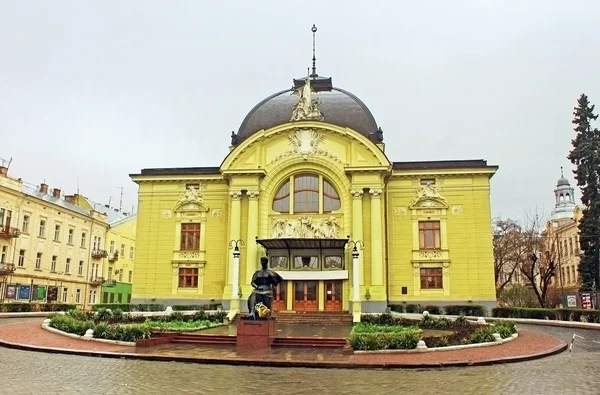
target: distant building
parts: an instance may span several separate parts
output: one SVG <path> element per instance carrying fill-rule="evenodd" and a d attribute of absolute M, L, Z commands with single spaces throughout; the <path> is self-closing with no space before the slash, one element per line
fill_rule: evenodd
<path fill-rule="evenodd" d="M 107 257 L 108 264 L 104 266 L 103 274 L 105 281 L 102 286 L 102 303 L 130 303 L 132 290 L 135 249 L 135 241 L 137 222 L 137 217 L 133 215 L 114 222 L 110 223 L 106 238 L 106 248 L 108 252 Z"/>
<path fill-rule="evenodd" d="M 93 202 L 78 194 L 64 196 L 59 188 L 50 189 L 46 182 L 36 186 L 31 186 L 18 179 L 9 176 L 7 167 L 0 166 L 0 302 L 66 303 L 80 305 L 83 309 L 100 301 L 103 287 L 107 281 L 108 266 L 104 264 L 109 257 L 104 247 L 108 236 L 116 240 L 111 224 L 115 225 L 124 218 L 129 219 L 122 213 Z M 131 279 L 128 272 L 125 279 Z M 132 238 L 129 231 L 127 237 Z M 134 242 L 128 242 L 132 247 Z"/>

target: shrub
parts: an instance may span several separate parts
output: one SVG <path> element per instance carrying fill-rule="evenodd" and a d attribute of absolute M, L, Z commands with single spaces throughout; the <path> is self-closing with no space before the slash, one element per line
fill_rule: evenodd
<path fill-rule="evenodd" d="M 515 323 L 510 321 L 497 321 L 490 327 L 493 329 L 491 329 L 493 333 L 497 333 L 504 339 L 510 337 L 512 334 L 517 333 L 517 329 Z"/>
<path fill-rule="evenodd" d="M 225 318 L 227 315 L 227 313 L 223 311 L 218 311 L 208 316 L 209 319 L 214 322 L 222 323 Z"/>
<path fill-rule="evenodd" d="M 457 328 L 463 327 L 469 325 L 468 321 L 465 315 L 460 315 L 453 321 L 453 325 L 456 329 Z"/>
<path fill-rule="evenodd" d="M 408 304 L 405 306 L 406 312 L 407 313 L 419 313 L 421 312 L 420 307 L 419 305 L 413 304 Z"/>
<path fill-rule="evenodd" d="M 438 318 L 429 316 L 424 316 L 419 323 L 419 328 L 430 329 L 439 329 L 441 330 L 450 328 L 452 326 L 452 322 L 448 318 L 442 317 Z"/>
<path fill-rule="evenodd" d="M 428 305 L 424 307 L 423 310 L 428 312 L 428 313 L 437 315 L 442 314 L 442 309 L 438 306 L 432 305 Z"/>
<path fill-rule="evenodd" d="M 498 307 L 493 309 L 492 310 L 492 316 L 496 317 L 511 318 L 520 318 L 543 319 L 549 319 L 553 320 L 557 319 L 557 311 L 553 309 L 535 308 L 524 308 L 502 307 Z"/>
<path fill-rule="evenodd" d="M 439 338 L 437 342 L 436 347 L 445 347 L 449 346 L 449 341 L 448 337 L 444 336 L 440 338 Z"/>
<path fill-rule="evenodd" d="M 479 343 L 494 342 L 495 340 L 493 335 L 494 331 L 491 326 L 483 326 L 478 328 L 469 336 L 468 341 L 470 343 Z"/>
<path fill-rule="evenodd" d="M 384 332 L 362 333 L 357 333 L 353 331 L 348 338 L 349 343 L 354 350 L 374 350 L 397 349 L 415 349 L 420 338 L 419 330 L 407 328 L 401 332 Z"/>
<path fill-rule="evenodd" d="M 93 321 L 84 320 L 80 320 L 68 315 L 56 315 L 51 319 L 50 326 L 64 332 L 76 334 L 81 336 L 85 335 L 85 334 L 88 329 L 94 329 L 95 325 Z"/>
<path fill-rule="evenodd" d="M 392 305 L 388 306 L 391 311 L 399 313 L 404 313 L 405 311 L 405 306 L 403 305 Z"/>
<path fill-rule="evenodd" d="M 444 309 L 447 315 L 452 315 L 479 316 L 485 316 L 487 310 L 481 305 L 470 304 L 468 305 L 452 305 L 444 306 Z"/>
<path fill-rule="evenodd" d="M 161 304 L 129 304 L 105 303 L 103 304 L 97 304 L 92 306 L 92 310 L 96 311 L 103 308 L 105 309 L 107 308 L 112 310 L 116 309 L 120 309 L 125 312 L 140 311 L 165 311 L 165 306 Z"/>
<path fill-rule="evenodd" d="M 535 294 L 531 288 L 520 284 L 513 284 L 511 285 L 507 285 L 498 295 L 498 301 L 510 307 L 532 308 L 539 307 L 539 302 Z"/>
<path fill-rule="evenodd" d="M 95 312 L 86 312 L 78 310 L 70 310 L 66 312 L 66 315 L 82 321 L 90 321 L 94 320 L 95 316 Z"/>
<path fill-rule="evenodd" d="M 200 321 L 207 320 L 208 318 L 204 311 L 202 310 L 200 310 L 192 315 L 192 320 L 195 321 Z"/>
<path fill-rule="evenodd" d="M 169 320 L 170 321 L 184 321 L 185 319 L 185 318 L 184 314 L 180 311 L 175 311 L 170 315 Z"/>

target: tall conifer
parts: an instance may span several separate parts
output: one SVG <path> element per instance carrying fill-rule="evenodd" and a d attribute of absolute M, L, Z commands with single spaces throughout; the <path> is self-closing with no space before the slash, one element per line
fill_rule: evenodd
<path fill-rule="evenodd" d="M 578 100 L 578 104 L 573 113 L 574 117 L 573 122 L 576 135 L 572 142 L 572 149 L 569 154 L 568 159 L 576 166 L 575 177 L 582 193 L 581 199 L 584 206 L 582 219 L 579 225 L 581 258 L 579 268 L 581 279 L 581 291 L 590 291 L 595 283 L 596 290 L 600 285 L 600 163 L 600 131 L 591 124 L 599 117 L 594 112 L 595 105 L 590 104 L 586 95 L 582 94 Z"/>

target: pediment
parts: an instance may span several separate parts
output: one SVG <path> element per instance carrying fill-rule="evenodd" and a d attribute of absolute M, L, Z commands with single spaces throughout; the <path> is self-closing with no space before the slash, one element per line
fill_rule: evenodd
<path fill-rule="evenodd" d="M 209 211 L 209 207 L 203 202 L 197 203 L 199 202 L 183 202 L 185 203 L 180 203 L 175 206 L 174 211 L 177 212 L 207 212 Z"/>
<path fill-rule="evenodd" d="M 209 211 L 209 207 L 205 203 L 200 192 L 200 188 L 197 189 L 191 185 L 182 195 L 177 202 L 174 208 L 174 212 L 205 212 Z"/>

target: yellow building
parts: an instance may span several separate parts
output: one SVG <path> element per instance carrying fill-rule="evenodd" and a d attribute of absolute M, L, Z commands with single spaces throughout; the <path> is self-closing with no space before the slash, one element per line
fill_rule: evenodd
<path fill-rule="evenodd" d="M 552 211 L 550 219 L 547 224 L 547 231 L 556 248 L 557 273 L 552 284 L 561 296 L 564 307 L 575 307 L 575 301 L 568 302 L 565 295 L 570 294 L 577 295 L 579 290 L 580 282 L 578 269 L 580 261 L 579 244 L 579 232 L 578 225 L 583 215 L 581 207 L 576 204 L 575 195 L 575 190 L 564 176 L 561 168 L 561 176 L 558 181 L 554 191 L 555 199 L 555 206 Z"/>
<path fill-rule="evenodd" d="M 137 219 L 135 215 L 124 218 L 110 224 L 106 237 L 107 264 L 103 267 L 103 274 L 105 281 L 102 287 L 102 303 L 129 303 L 131 298 L 131 286 L 133 278 L 133 265 L 135 253 L 135 242 Z"/>
<path fill-rule="evenodd" d="M 1 166 L 0 174 L 0 301 L 5 303 L 10 302 L 51 302 L 75 304 L 86 307 L 99 301 L 100 287 L 102 283 L 101 268 L 101 257 L 94 253 L 94 244 L 103 242 L 108 226 L 106 214 L 92 209 L 85 209 L 77 204 L 78 195 L 62 196 L 60 190 L 55 188 L 50 192 L 48 185 L 43 183 L 38 187 L 31 187 L 9 176 L 7 167 Z"/>
<path fill-rule="evenodd" d="M 250 281 L 261 256 L 268 256 L 272 267 L 286 280 L 276 291 L 274 308 L 278 310 L 311 311 L 334 310 L 353 311 L 355 319 L 360 311 L 382 311 L 390 304 L 414 303 L 442 305 L 471 303 L 492 306 L 496 304 L 495 294 L 490 203 L 490 179 L 498 169 L 482 160 L 411 162 L 392 162 L 385 156 L 382 130 L 365 104 L 353 94 L 333 86 L 331 78 L 317 76 L 315 68 L 308 78 L 295 79 L 293 88 L 269 96 L 254 107 L 244 119 L 237 133 L 232 133 L 230 152 L 219 167 L 145 169 L 131 177 L 139 186 L 138 226 L 132 303 L 198 304 L 221 301 L 226 309 L 246 311 L 246 299 L 251 292 Z M 234 258 L 232 248 L 237 240 L 243 241 L 239 263 Z M 351 257 L 354 245 L 359 256 L 355 262 Z"/>

